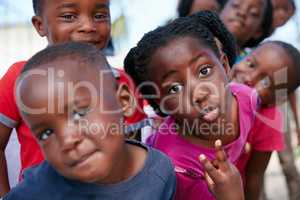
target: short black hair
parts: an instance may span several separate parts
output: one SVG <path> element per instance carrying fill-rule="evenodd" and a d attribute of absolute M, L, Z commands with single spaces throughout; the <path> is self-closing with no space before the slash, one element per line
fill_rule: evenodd
<path fill-rule="evenodd" d="M 290 2 L 293 9 L 295 12 L 296 8 L 295 1 L 293 0 L 289 0 L 289 2 Z"/>
<path fill-rule="evenodd" d="M 253 38 L 246 42 L 243 46 L 243 48 L 248 47 L 255 47 L 265 39 L 270 36 L 273 30 L 272 31 L 273 13 L 273 8 L 271 0 L 264 0 L 265 3 L 264 8 L 263 18 L 260 27 L 262 31 L 262 35 L 258 38 Z"/>
<path fill-rule="evenodd" d="M 80 61 L 81 61 L 93 64 L 103 64 L 100 66 L 110 69 L 109 65 L 108 65 L 105 57 L 98 48 L 93 45 L 85 43 L 79 42 L 67 42 L 69 43 L 64 43 L 53 45 L 50 46 L 39 52 L 29 59 L 25 65 L 21 73 L 22 74 L 23 74 L 33 69 L 39 68 L 40 66 L 44 64 L 53 62 L 55 60 L 60 59 L 66 57 L 79 57 Z"/>
<path fill-rule="evenodd" d="M 291 84 L 288 84 L 288 93 L 292 92 L 297 89 L 300 84 L 300 54 L 299 50 L 292 45 L 288 43 L 280 41 L 269 41 L 263 44 L 268 44 L 268 43 L 277 45 L 281 47 L 284 50 L 291 60 L 292 64 L 292 66 L 288 66 L 288 75 L 291 75 L 296 78 L 296 79 L 291 82 Z M 288 81 L 290 81 L 290 78 L 288 78 Z"/>
<path fill-rule="evenodd" d="M 179 17 L 183 17 L 187 16 L 190 12 L 193 4 L 195 0 L 180 0 L 177 8 L 178 15 Z M 221 9 L 223 8 L 227 1 L 228 0 L 216 0 L 219 4 Z"/>
<path fill-rule="evenodd" d="M 230 32 L 229 32 L 216 14 L 210 11 L 202 11 L 190 16 L 178 18 L 166 25 L 158 28 L 144 35 L 142 39 L 138 42 L 137 46 L 131 49 L 124 60 L 124 66 L 125 70 L 131 77 L 138 86 L 144 82 L 149 80 L 149 74 L 151 74 L 148 70 L 148 65 L 157 49 L 166 45 L 175 39 L 186 37 L 192 37 L 196 39 L 201 43 L 212 49 L 217 56 L 220 57 L 220 52 L 215 39 L 218 39 L 222 45 L 222 49 L 228 58 L 230 66 L 234 65 L 236 58 L 236 44 L 234 39 Z M 155 94 L 155 91 L 150 87 L 142 87 L 141 91 L 143 95 L 150 95 Z M 155 109 L 158 114 L 160 114 L 158 105 L 152 100 L 148 99 L 151 106 Z"/>
<path fill-rule="evenodd" d="M 37 15 L 41 15 L 43 11 L 43 6 L 45 2 L 45 0 L 34 0 L 32 1 L 33 5 L 33 10 L 36 16 Z"/>

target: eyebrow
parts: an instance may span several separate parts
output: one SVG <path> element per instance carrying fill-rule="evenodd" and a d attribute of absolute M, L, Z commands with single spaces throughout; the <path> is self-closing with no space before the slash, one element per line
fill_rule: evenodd
<path fill-rule="evenodd" d="M 56 8 L 58 9 L 67 8 L 76 8 L 79 6 L 75 3 L 64 3 L 60 5 Z"/>
<path fill-rule="evenodd" d="M 56 8 L 58 9 L 67 8 L 76 8 L 79 6 L 75 3 L 64 3 L 60 5 Z M 109 7 L 109 3 L 96 3 L 96 4 L 95 8 L 98 9 L 106 8 L 107 10 Z"/>
<path fill-rule="evenodd" d="M 204 56 L 204 52 L 203 54 L 202 52 L 198 54 L 189 61 L 189 65 L 191 65 L 195 62 L 200 58 Z"/>
<path fill-rule="evenodd" d="M 173 75 L 178 73 L 178 71 L 176 70 L 171 70 L 169 71 L 165 74 L 163 75 L 161 81 L 162 79 L 161 83 L 162 82 L 169 77 Z"/>
<path fill-rule="evenodd" d="M 43 122 L 38 122 L 40 123 L 37 123 L 32 126 L 30 126 L 30 128 L 34 134 L 35 135 L 36 135 L 35 132 L 40 129 L 42 129 L 40 128 L 44 126 Z"/>
<path fill-rule="evenodd" d="M 95 7 L 97 8 L 95 9 L 100 9 L 104 8 L 109 9 L 109 3 L 97 3 Z"/>

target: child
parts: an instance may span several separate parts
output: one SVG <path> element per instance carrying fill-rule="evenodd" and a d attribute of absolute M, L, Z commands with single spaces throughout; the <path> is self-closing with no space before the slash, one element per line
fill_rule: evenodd
<path fill-rule="evenodd" d="M 273 10 L 273 15 L 272 32 L 277 28 L 284 25 L 290 18 L 294 15 L 296 8 L 294 0 L 272 0 Z"/>
<path fill-rule="evenodd" d="M 271 0 L 229 0 L 226 4 L 220 15 L 222 20 L 228 29 L 234 36 L 238 44 L 239 50 L 243 50 L 246 47 L 252 47 L 256 46 L 265 38 L 269 35 L 271 31 L 272 21 L 272 7 Z"/>
<path fill-rule="evenodd" d="M 251 144 L 251 153 L 244 155 L 239 164 L 239 168 L 243 168 L 246 167 L 246 199 L 258 199 L 261 189 L 263 181 L 263 176 L 271 155 L 272 151 L 282 151 L 284 146 L 282 130 L 282 119 L 281 114 L 274 105 L 283 103 L 294 90 L 298 87 L 300 80 L 297 75 L 300 71 L 299 61 L 300 55 L 297 49 L 287 43 L 276 41 L 270 41 L 262 44 L 242 61 L 234 66 L 233 73 L 233 78 L 237 81 L 245 83 L 253 87 L 256 87 L 258 91 L 265 108 L 259 111 L 255 123 L 254 127 L 247 141 Z M 297 121 L 295 125 L 299 125 Z"/>
<path fill-rule="evenodd" d="M 132 48 L 124 61 L 125 71 L 129 73 L 141 90 L 143 95 L 155 109 L 158 114 L 168 116 L 157 132 L 149 138 L 148 143 L 154 147 L 159 149 L 168 155 L 174 164 L 177 177 L 176 199 L 196 199 L 199 195 L 204 200 L 214 199 L 213 195 L 208 191 L 204 178 L 203 167 L 197 163 L 198 154 L 204 154 L 208 159 L 215 159 L 213 147 L 216 140 L 220 139 L 225 146 L 229 161 L 236 163 L 242 152 L 254 119 L 254 113 L 258 105 L 255 91 L 244 85 L 236 84 L 229 84 L 227 75 L 230 65 L 234 64 L 236 52 L 234 40 L 217 16 L 208 10 L 188 17 L 178 18 L 171 23 L 146 34 L 138 43 L 136 47 Z M 230 188 L 229 194 L 234 193 L 234 188 Z"/>
<path fill-rule="evenodd" d="M 177 10 L 179 18 L 180 17 L 184 17 L 195 13 L 199 11 L 208 10 L 213 11 L 218 13 L 221 11 L 227 0 L 185 0 L 180 0 L 178 6 Z"/>
<path fill-rule="evenodd" d="M 27 62 L 16 85 L 16 92 L 17 104 L 23 118 L 30 128 L 42 149 L 46 159 L 43 163 L 25 172 L 25 179 L 4 198 L 4 200 L 26 200 L 41 199 L 45 200 L 68 199 L 76 200 L 107 199 L 118 199 L 135 200 L 145 199 L 158 200 L 162 199 L 171 200 L 175 189 L 175 176 L 171 163 L 167 157 L 158 151 L 136 142 L 130 141 L 124 141 L 123 115 L 130 116 L 134 110 L 131 99 L 132 98 L 127 86 L 123 84 L 117 85 L 110 68 L 105 58 L 94 45 L 80 43 L 71 43 L 67 44 L 54 45 L 38 53 Z"/>
<path fill-rule="evenodd" d="M 110 20 L 109 0 L 96 0 L 92 1 L 78 0 L 65 0 L 57 1 L 33 0 L 33 4 L 35 15 L 32 19 L 32 23 L 41 37 L 46 37 L 48 41 L 48 45 L 71 41 L 80 41 L 92 44 L 101 49 L 105 48 L 110 38 L 110 31 L 111 27 Z M 37 143 L 32 136 L 29 129 L 23 120 L 17 108 L 14 93 L 14 86 L 16 80 L 24 66 L 25 62 L 19 62 L 11 66 L 0 82 L 0 171 L 0 197 L 10 190 L 9 183 L 8 184 L 6 161 L 4 152 L 12 130 L 15 127 L 20 145 L 21 168 L 20 177 L 26 168 L 40 163 L 44 158 Z M 145 118 L 145 114 L 139 108 L 132 117 L 126 119 L 126 122 L 134 124 Z M 129 81 L 122 71 L 117 71 L 120 75 L 119 82 L 129 84 L 130 80 Z M 137 104 L 142 105 L 141 98 Z M 131 89 L 135 86 L 129 85 Z"/>

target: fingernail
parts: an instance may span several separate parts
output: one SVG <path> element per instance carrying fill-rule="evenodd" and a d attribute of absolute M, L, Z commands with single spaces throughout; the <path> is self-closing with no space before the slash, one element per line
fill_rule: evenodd
<path fill-rule="evenodd" d="M 207 157 L 203 154 L 202 153 L 199 157 L 200 162 L 201 161 L 204 161 L 206 158 Z"/>
<path fill-rule="evenodd" d="M 219 138 L 217 141 L 216 139 L 215 146 L 218 147 L 222 146 L 222 142 Z"/>

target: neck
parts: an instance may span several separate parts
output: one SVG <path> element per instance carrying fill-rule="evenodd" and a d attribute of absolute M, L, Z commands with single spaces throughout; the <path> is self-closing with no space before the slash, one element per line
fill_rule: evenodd
<path fill-rule="evenodd" d="M 115 161 L 113 168 L 111 172 L 111 176 L 107 177 L 104 181 L 102 179 L 101 184 L 114 184 L 119 183 L 128 179 L 134 176 L 140 172 L 144 165 L 146 158 L 146 154 L 147 156 L 146 150 L 138 146 L 128 144 L 124 142 L 123 147 L 122 147 L 120 152 L 118 158 L 115 158 L 116 163 Z"/>

